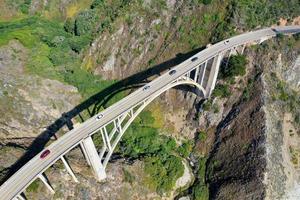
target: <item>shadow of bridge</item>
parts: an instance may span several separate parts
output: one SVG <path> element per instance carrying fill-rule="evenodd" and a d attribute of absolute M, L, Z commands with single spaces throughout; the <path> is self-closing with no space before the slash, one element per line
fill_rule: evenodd
<path fill-rule="evenodd" d="M 176 57 L 147 69 L 130 76 L 113 84 L 96 94 L 90 97 L 86 100 L 69 111 L 65 113 L 63 113 L 61 117 L 48 126 L 45 131 L 40 134 L 30 145 L 24 155 L 11 166 L 7 171 L 6 175 L 0 180 L 0 184 L 4 183 L 6 180 L 16 172 L 31 159 L 40 152 L 41 152 L 52 137 L 56 137 L 56 133 L 62 128 L 66 125 L 69 130 L 73 129 L 73 124 L 71 120 L 72 119 L 78 116 L 83 122 L 85 120 L 81 114 L 83 111 L 87 111 L 90 116 L 97 114 L 101 107 L 106 107 L 110 99 L 120 92 L 127 90 L 131 90 L 140 87 L 148 82 L 148 78 L 153 78 L 160 75 L 163 72 L 177 65 L 200 51 L 204 49 L 204 47 L 202 47 L 186 53 L 182 54 L 177 54 Z M 184 89 L 182 86 L 178 89 Z"/>

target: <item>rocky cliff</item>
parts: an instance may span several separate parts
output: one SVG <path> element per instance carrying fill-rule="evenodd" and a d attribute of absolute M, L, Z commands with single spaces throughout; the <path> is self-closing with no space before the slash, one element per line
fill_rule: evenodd
<path fill-rule="evenodd" d="M 297 118 L 299 111 L 299 74 L 289 72 L 297 72 L 299 69 L 297 55 L 299 55 L 298 42 L 291 47 L 286 45 L 292 38 L 281 41 L 276 41 L 270 42 L 259 48 L 256 52 L 248 52 L 250 57 L 252 56 L 257 57 L 252 64 L 255 66 L 256 71 L 248 81 L 247 89 L 250 95 L 248 99 L 243 95 L 217 127 L 216 132 L 216 139 L 207 164 L 207 171 L 206 176 L 207 180 L 210 184 L 210 194 L 212 199 L 295 199 L 299 198 L 298 188 L 299 182 L 299 175 L 298 162 L 299 156 L 298 152 L 299 122 Z M 271 46 L 276 48 L 272 51 L 268 51 Z"/>

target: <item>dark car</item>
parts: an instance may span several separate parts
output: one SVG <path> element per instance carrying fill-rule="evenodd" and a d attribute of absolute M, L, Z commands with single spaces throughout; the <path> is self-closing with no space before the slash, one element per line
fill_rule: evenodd
<path fill-rule="evenodd" d="M 195 57 L 190 60 L 193 62 L 195 61 L 198 60 L 198 57 Z"/>
<path fill-rule="evenodd" d="M 229 42 L 229 40 L 225 40 L 227 41 L 224 41 L 224 43 L 226 46 Z"/>
<path fill-rule="evenodd" d="M 43 159 L 49 155 L 50 153 L 50 149 L 49 151 L 48 149 L 44 151 L 40 156 L 41 159 Z"/>
<path fill-rule="evenodd" d="M 143 88 L 143 91 L 147 90 L 151 87 L 149 86 L 150 85 L 146 86 Z"/>
<path fill-rule="evenodd" d="M 171 70 L 169 73 L 169 75 L 174 75 L 176 72 L 176 70 Z"/>

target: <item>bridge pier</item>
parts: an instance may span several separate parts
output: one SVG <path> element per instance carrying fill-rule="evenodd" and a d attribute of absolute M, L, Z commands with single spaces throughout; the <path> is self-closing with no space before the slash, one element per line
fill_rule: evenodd
<path fill-rule="evenodd" d="M 80 147 L 85 158 L 89 166 L 91 165 L 90 161 L 89 161 L 87 153 L 82 142 L 80 143 Z"/>
<path fill-rule="evenodd" d="M 212 93 L 212 92 L 215 87 L 216 82 L 220 65 L 223 58 L 223 52 L 220 52 L 214 59 L 212 64 L 209 76 L 206 86 L 205 90 L 207 91 L 207 97 L 209 97 Z"/>
<path fill-rule="evenodd" d="M 100 181 L 104 180 L 106 177 L 106 175 L 104 167 L 98 154 L 92 139 L 90 135 L 89 137 L 83 140 L 82 143 L 83 148 L 86 153 L 86 157 L 91 166 L 92 167 L 97 180 Z"/>
<path fill-rule="evenodd" d="M 26 200 L 26 198 L 21 194 L 17 195 L 17 196 L 12 199 L 14 200 Z"/>
<path fill-rule="evenodd" d="M 45 185 L 50 191 L 53 195 L 55 192 L 54 190 L 48 181 L 46 177 L 42 174 L 38 175 L 38 177 Z"/>
<path fill-rule="evenodd" d="M 66 169 L 71 176 L 72 176 L 73 180 L 77 183 L 79 182 L 70 166 L 64 157 L 65 156 L 61 156 L 61 159 Z"/>
<path fill-rule="evenodd" d="M 207 60 L 204 65 L 205 66 L 200 68 L 200 74 L 199 72 L 200 76 L 200 80 L 199 84 L 202 85 L 203 85 L 203 83 L 204 79 L 207 66 L 208 62 Z"/>

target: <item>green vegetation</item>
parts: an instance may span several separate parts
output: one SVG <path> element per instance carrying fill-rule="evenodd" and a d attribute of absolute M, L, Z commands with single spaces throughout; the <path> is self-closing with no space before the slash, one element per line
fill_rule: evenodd
<path fill-rule="evenodd" d="M 215 97 L 219 97 L 224 98 L 229 97 L 231 93 L 230 94 L 229 86 L 226 84 L 217 84 L 215 88 L 212 95 Z"/>
<path fill-rule="evenodd" d="M 211 4 L 212 0 L 201 0 L 203 4 L 207 5 L 210 4 Z"/>
<path fill-rule="evenodd" d="M 220 77 L 228 80 L 233 78 L 236 76 L 241 76 L 245 75 L 246 71 L 246 68 L 247 60 L 245 55 L 237 54 L 239 55 L 234 55 L 229 58 L 228 65 L 222 66 L 220 72 Z"/>
<path fill-rule="evenodd" d="M 208 100 L 204 102 L 203 106 L 203 110 L 205 111 L 209 111 L 212 107 L 213 101 L 212 103 L 212 99 L 208 99 Z"/>
<path fill-rule="evenodd" d="M 20 7 L 21 12 L 25 14 L 28 14 L 30 5 L 31 4 L 31 0 L 24 0 L 24 3 L 21 4 Z"/>
<path fill-rule="evenodd" d="M 207 133 L 203 131 L 199 131 L 197 138 L 199 141 L 204 142 L 205 141 L 207 137 Z"/>
<path fill-rule="evenodd" d="M 255 28 L 259 26 L 264 27 L 272 25 L 277 23 L 279 18 L 281 17 L 289 20 L 299 15 L 300 11 L 299 1 L 297 0 L 284 1 L 280 0 L 266 0 L 262 1 L 258 0 L 231 0 L 228 5 L 226 9 L 226 14 L 223 19 L 216 27 L 213 32 L 212 37 L 212 41 L 215 42 L 222 40 L 231 36 L 235 34 L 235 28 L 237 27 L 240 29 L 247 29 L 247 30 Z"/>
<path fill-rule="evenodd" d="M 279 79 L 275 73 L 272 73 L 271 76 L 272 82 L 276 84 L 274 93 L 272 95 L 272 99 L 275 100 L 280 101 L 281 104 L 285 110 L 292 113 L 294 118 L 294 121 L 297 126 L 300 126 L 300 109 L 299 111 L 300 104 L 299 93 L 295 91 L 288 87 L 288 86 L 284 81 Z"/>
<path fill-rule="evenodd" d="M 289 148 L 290 155 L 290 159 L 292 163 L 296 166 L 298 166 L 298 162 L 300 162 L 298 160 L 299 156 L 299 152 L 296 150 L 291 146 Z"/>
<path fill-rule="evenodd" d="M 184 171 L 184 168 L 181 160 L 179 157 L 172 155 L 167 156 L 164 154 L 158 154 L 160 155 L 149 157 L 148 156 L 145 160 L 145 172 L 149 174 L 149 178 L 146 182 L 150 187 L 156 190 L 160 194 L 164 192 L 169 191 L 173 188 L 178 178 L 183 175 Z"/>
<path fill-rule="evenodd" d="M 254 84 L 254 80 L 253 79 L 249 79 L 247 85 L 244 90 L 242 94 L 242 100 L 245 101 L 249 100 L 250 98 L 250 93 L 253 88 Z"/>
<path fill-rule="evenodd" d="M 64 27 L 58 23 L 36 17 L 31 17 L 26 19 L 9 22 L 4 22 L 0 23 L 0 29 L 2 33 L 0 36 L 0 45 L 7 44 L 12 39 L 17 39 L 26 47 L 30 49 L 30 56 L 27 65 L 27 71 L 33 74 L 37 74 L 43 77 L 58 80 L 73 85 L 78 88 L 80 93 L 86 98 L 102 90 L 112 84 L 115 81 L 107 81 L 103 80 L 99 77 L 95 76 L 90 72 L 80 67 L 81 63 L 79 52 L 90 43 L 91 38 L 86 35 L 80 36 L 76 36 L 65 31 Z M 111 102 L 115 102 L 124 95 L 121 93 L 113 97 Z"/>
<path fill-rule="evenodd" d="M 75 19 L 74 30 L 75 35 L 79 36 L 86 35 L 91 35 L 94 28 L 98 19 L 95 11 L 93 10 L 87 10 L 80 12 Z M 73 25 L 68 25 L 71 26 Z"/>
<path fill-rule="evenodd" d="M 188 155 L 191 149 L 191 145 L 188 141 L 178 148 L 174 139 L 163 135 L 159 135 L 158 129 L 153 128 L 154 119 L 149 111 L 144 111 L 140 115 L 133 123 L 128 129 L 126 133 L 123 137 L 121 141 L 119 150 L 124 156 L 128 156 L 134 158 L 139 158 L 145 160 L 145 171 L 149 176 L 146 181 L 146 184 L 151 188 L 155 190 L 160 193 L 166 192 L 172 189 L 177 179 L 183 174 L 184 168 L 180 158 L 177 154 L 184 156 L 184 157 Z"/>
<path fill-rule="evenodd" d="M 188 140 L 184 142 L 178 147 L 178 151 L 181 156 L 185 158 L 187 158 L 189 156 L 193 149 L 194 144 L 193 141 L 189 140 Z"/>
<path fill-rule="evenodd" d="M 39 182 L 36 180 L 32 182 L 26 189 L 26 191 L 31 192 L 37 192 L 37 191 L 39 187 Z"/>
<path fill-rule="evenodd" d="M 197 176 L 196 179 L 195 183 L 192 187 L 192 191 L 193 199 L 198 200 L 208 200 L 209 198 L 209 193 L 208 186 L 205 182 L 206 161 L 207 159 L 204 157 L 199 159 Z"/>
<path fill-rule="evenodd" d="M 124 177 L 124 181 L 129 183 L 132 184 L 135 180 L 135 176 L 130 173 L 129 171 L 124 168 L 123 169 Z"/>

